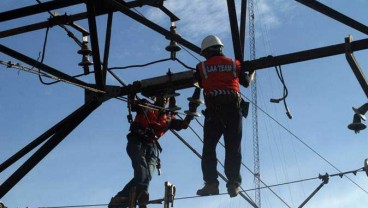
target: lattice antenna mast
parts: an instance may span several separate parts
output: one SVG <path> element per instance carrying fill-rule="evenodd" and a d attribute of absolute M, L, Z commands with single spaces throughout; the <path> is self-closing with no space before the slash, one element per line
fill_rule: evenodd
<path fill-rule="evenodd" d="M 259 148 L 258 125 L 258 121 L 257 98 L 257 80 L 255 75 L 253 82 L 251 85 L 251 97 L 253 102 L 252 109 L 252 118 L 253 136 L 253 140 L 254 162 L 254 182 L 256 190 L 255 191 L 255 202 L 259 208 L 261 206 L 260 183 L 259 176 L 260 178 L 260 169 L 259 152 Z M 255 45 L 255 30 L 254 21 L 255 17 L 254 10 L 254 4 L 253 0 L 248 0 L 249 27 L 249 31 L 250 53 L 250 60 L 255 60 L 256 56 Z"/>

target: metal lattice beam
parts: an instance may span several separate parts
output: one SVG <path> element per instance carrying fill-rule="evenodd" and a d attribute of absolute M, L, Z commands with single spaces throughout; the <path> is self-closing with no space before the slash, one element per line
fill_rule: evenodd
<path fill-rule="evenodd" d="M 20 167 L 5 181 L 0 185 L 0 199 L 10 190 L 29 172 L 49 153 L 62 141 L 66 138 L 67 135 L 71 132 L 91 113 L 102 103 L 96 100 L 92 100 L 92 101 L 84 105 L 75 111 L 66 121 L 61 124 L 60 128 L 56 129 L 55 134 L 43 145 Z"/>
<path fill-rule="evenodd" d="M 155 31 L 161 34 L 167 38 L 171 40 L 173 40 L 179 43 L 189 49 L 198 54 L 200 54 L 200 48 L 197 46 L 177 35 L 174 35 L 169 31 L 147 19 L 131 11 L 127 6 L 125 2 L 117 0 L 106 0 L 106 3 L 110 5 L 113 8 L 121 12 L 131 18 L 142 24 Z"/>
<path fill-rule="evenodd" d="M 229 19 L 231 31 L 233 45 L 234 55 L 237 60 L 242 61 L 243 61 L 243 55 L 242 48 L 239 31 L 238 26 L 236 11 L 235 4 L 234 0 L 227 0 L 227 4 L 228 10 Z"/>
<path fill-rule="evenodd" d="M 84 0 L 59 0 L 55 1 L 51 1 L 40 4 L 38 4 L 21 8 L 13 10 L 0 13 L 0 22 L 11 20 L 13 20 L 24 17 L 49 11 L 50 10 L 58 9 L 74 5 L 79 4 L 84 2 Z"/>
<path fill-rule="evenodd" d="M 96 19 L 96 2 L 95 0 L 91 0 L 86 3 L 88 15 L 88 19 L 90 34 L 92 50 L 93 64 L 94 67 L 95 81 L 98 89 L 102 90 L 104 89 L 101 65 L 98 36 L 97 26 Z"/>
<path fill-rule="evenodd" d="M 327 16 L 336 20 L 342 23 L 359 31 L 363 33 L 368 34 L 368 27 L 365 25 L 341 13 L 319 2 L 315 0 L 295 0 L 298 2 L 315 10 L 326 15 Z"/>
<path fill-rule="evenodd" d="M 276 57 L 271 56 L 260 58 L 253 61 L 246 61 L 243 63 L 246 69 L 250 69 L 257 70 L 276 66 L 290 64 L 300 62 L 322 58 L 335 55 L 344 54 L 346 50 L 344 42 L 343 44 L 338 44 L 324 47 L 307 50 L 283 55 L 275 56 Z M 351 42 L 351 51 L 357 51 L 361 50 L 368 49 L 368 39 L 364 39 L 360 40 Z"/>

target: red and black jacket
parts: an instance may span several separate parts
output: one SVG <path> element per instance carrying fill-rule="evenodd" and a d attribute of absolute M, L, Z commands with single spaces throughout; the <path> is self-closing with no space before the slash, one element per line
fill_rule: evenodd
<path fill-rule="evenodd" d="M 138 103 L 132 105 L 132 111 L 138 112 L 134 120 L 131 125 L 130 130 L 131 132 L 145 137 L 153 142 L 157 140 L 165 134 L 168 129 L 180 130 L 182 125 L 182 121 L 175 118 L 175 114 L 169 114 L 169 112 L 163 110 L 159 110 L 151 108 L 152 104 L 146 100 L 144 99 L 138 101 Z M 145 104 L 149 107 L 144 107 Z"/>
<path fill-rule="evenodd" d="M 249 87 L 249 78 L 247 74 L 241 72 L 241 66 L 238 60 L 235 61 L 222 55 L 217 55 L 207 59 L 206 61 L 197 64 L 196 71 L 196 77 L 200 85 L 204 90 L 205 95 L 208 95 L 214 92 L 221 90 L 227 90 L 236 92 L 240 92 L 239 83 L 245 87 Z"/>

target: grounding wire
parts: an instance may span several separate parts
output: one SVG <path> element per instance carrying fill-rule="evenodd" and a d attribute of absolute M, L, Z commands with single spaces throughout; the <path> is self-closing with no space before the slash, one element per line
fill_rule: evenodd
<path fill-rule="evenodd" d="M 82 44 L 74 34 L 67 28 L 62 24 L 57 25 L 59 26 L 66 31 L 68 36 L 74 40 L 81 48 Z M 48 9 L 48 13 L 51 15 L 49 16 L 55 17 L 55 15 L 51 12 Z M 42 4 L 42 2 L 38 0 L 35 0 L 40 4 Z"/>
<path fill-rule="evenodd" d="M 171 60 L 171 58 L 165 58 L 167 59 L 163 59 L 151 62 L 145 64 L 137 65 L 132 65 L 121 67 L 113 67 L 107 69 L 109 70 L 124 69 L 138 67 L 143 67 L 154 64 L 162 62 Z"/>
<path fill-rule="evenodd" d="M 202 62 L 188 50 L 187 50 L 185 46 L 184 48 L 184 46 L 178 43 L 181 47 L 182 46 L 182 47 L 185 51 L 199 62 Z"/>
<path fill-rule="evenodd" d="M 102 93 L 101 92 L 105 93 L 105 92 L 92 88 L 87 87 L 80 85 L 61 79 L 40 71 L 36 72 L 32 70 L 34 68 L 27 70 L 23 70 L 27 68 L 28 67 L 22 67 L 19 65 L 12 65 L 10 62 L 0 61 L 2 65 L 3 64 L 9 67 L 13 68 L 17 68 L 22 70 L 28 72 L 39 75 L 39 77 L 43 76 L 48 78 L 55 79 L 56 81 L 49 83 L 44 83 L 40 77 L 40 81 L 44 84 L 49 85 L 54 84 L 61 81 L 64 82 L 79 86 L 85 89 L 90 89 L 91 91 L 98 92 Z M 118 67 L 108 68 L 107 71 L 121 84 L 125 87 L 126 86 L 127 86 L 116 74 L 111 71 L 112 69 L 123 68 L 137 67 L 141 66 L 145 66 L 169 60 L 172 60 L 169 58 L 167 59 L 163 59 L 145 64 L 141 65 L 134 65 L 123 67 Z M 154 105 L 147 104 L 147 106 L 139 105 L 142 107 L 146 107 L 155 110 L 160 110 L 171 111 L 165 108 L 161 108 Z M 189 69 L 194 69 L 186 65 L 178 59 L 175 59 L 185 67 Z M 74 78 L 79 77 L 84 75 L 85 74 L 81 74 L 73 76 Z M 175 112 L 183 115 L 187 115 L 186 114 L 178 112 Z M 128 102 L 127 100 L 120 99 L 118 99 L 123 101 Z M 44 56 L 42 55 L 41 62 L 42 64 L 43 58 Z M 45 44 L 47 39 L 48 38 L 45 38 Z M 45 45 L 44 43 L 44 49 L 45 47 L 46 43 Z M 90 73 L 94 73 L 94 70 L 93 72 Z"/>
<path fill-rule="evenodd" d="M 325 158 L 310 146 L 300 138 L 283 125 L 269 114 L 263 110 L 263 109 L 258 106 L 255 106 L 259 109 L 272 120 L 294 137 L 296 139 L 304 145 L 314 153 L 336 170 L 340 172 L 342 171 L 340 170 Z M 363 191 L 368 194 L 368 191 L 363 188 L 350 178 L 347 175 L 346 178 L 358 187 Z M 243 98 L 247 99 L 250 102 L 254 105 L 254 103 L 248 98 L 242 94 L 241 94 Z"/>
<path fill-rule="evenodd" d="M 195 70 L 196 69 L 188 66 L 183 62 L 177 58 L 174 59 L 180 63 L 180 64 L 186 68 L 191 70 Z"/>
<path fill-rule="evenodd" d="M 9 68 L 16 68 L 12 66 L 18 66 L 18 67 L 21 65 L 17 64 L 13 65 L 10 61 L 8 62 L 4 61 L 0 61 L 1 62 L 2 62 L 1 64 L 5 65 Z M 29 71 L 31 70 L 36 67 L 33 67 L 29 69 L 28 67 L 23 67 L 23 66 L 21 67 L 26 68 L 29 70 L 24 70 L 22 71 L 30 72 L 34 74 L 38 75 L 38 72 L 36 73 Z M 71 77 L 76 78 L 86 75 L 84 73 L 80 73 L 82 74 L 79 74 L 71 76 Z M 46 73 L 42 72 L 40 72 L 41 76 L 45 76 Z M 92 73 L 96 73 L 93 71 L 89 72 Z M 53 82 L 56 83 L 60 81 L 58 81 Z M 50 78 L 49 76 L 48 78 Z"/>
<path fill-rule="evenodd" d="M 127 86 L 116 74 L 109 69 L 106 70 L 120 83 L 120 84 L 125 87 Z"/>
<path fill-rule="evenodd" d="M 42 50 L 42 54 L 40 62 L 42 65 L 45 57 L 46 49 L 46 47 L 48 38 L 49 28 L 48 26 L 46 29 L 46 30 L 43 46 Z M 48 83 L 43 81 L 41 75 L 39 74 L 38 76 L 41 83 L 45 85 L 49 85 L 59 82 L 57 81 Z M 41 70 L 36 66 L 38 65 L 34 66 L 39 69 L 37 70 L 40 72 Z"/>
<path fill-rule="evenodd" d="M 44 41 L 42 51 L 41 53 L 40 51 L 41 55 L 42 53 L 40 62 L 42 65 L 45 57 L 47 41 L 48 39 L 49 27 L 47 27 Z M 39 74 L 38 75 L 40 82 L 45 85 L 50 85 L 60 82 L 60 80 L 57 80 L 52 82 L 48 82 L 48 83 L 42 80 L 42 76 L 40 74 L 41 70 L 37 67 L 37 65 L 35 66 L 34 67 L 38 69 Z M 74 78 L 77 77 L 76 75 Z M 33 70 L 33 67 L 32 68 Z"/>
<path fill-rule="evenodd" d="M 167 61 L 172 60 L 174 59 L 168 58 L 164 59 L 162 59 L 155 61 L 144 64 L 136 65 L 132 65 L 120 67 L 113 67 L 107 69 L 109 70 L 126 69 L 130 68 L 134 68 L 143 67 L 158 63 Z M 186 68 L 191 70 L 195 70 L 196 69 L 187 65 L 179 59 L 177 58 L 175 58 L 174 61 L 178 61 L 180 64 Z"/>
<path fill-rule="evenodd" d="M 43 45 L 41 61 L 39 62 L 42 64 L 44 60 L 46 49 L 47 42 L 48 38 L 49 28 L 51 27 L 47 27 L 44 41 Z M 65 25 L 59 24 L 60 27 L 64 29 L 67 33 L 69 37 L 71 37 L 80 47 L 82 44 L 80 42 L 73 33 L 64 26 Z M 39 74 L 39 79 L 42 84 L 47 85 L 51 85 L 56 83 L 60 81 L 56 81 L 48 83 L 43 81 L 41 76 Z M 51 17 L 55 17 L 55 15 L 51 13 L 53 12 L 48 11 Z M 42 4 L 42 2 L 38 0 L 35 0 L 40 4 Z M 40 72 L 40 69 L 39 70 Z"/>
<path fill-rule="evenodd" d="M 96 89 L 92 87 L 85 86 L 80 84 L 74 83 L 67 80 L 62 79 L 56 76 L 48 74 L 43 72 L 39 72 L 36 70 L 31 69 L 27 67 L 22 66 L 19 64 L 14 64 L 10 62 L 1 61 L 0 59 L 0 64 L 2 64 L 8 67 L 9 68 L 14 68 L 27 72 L 45 77 L 56 80 L 66 83 L 83 88 L 84 89 L 94 92 L 99 93 L 105 94 L 107 92 L 100 90 Z"/>

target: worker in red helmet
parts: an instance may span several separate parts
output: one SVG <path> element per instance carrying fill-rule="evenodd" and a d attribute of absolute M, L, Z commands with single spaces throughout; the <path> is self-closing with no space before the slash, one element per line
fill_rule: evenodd
<path fill-rule="evenodd" d="M 201 46 L 201 55 L 205 57 L 206 61 L 200 62 L 196 67 L 196 71 L 195 75 L 201 88 L 203 88 L 206 107 L 205 113 L 204 134 L 204 143 L 202 155 L 201 165 L 205 184 L 203 188 L 198 190 L 196 194 L 202 196 L 219 194 L 219 185 L 217 167 L 216 147 L 222 135 L 224 136 L 225 150 L 225 174 L 228 180 L 226 185 L 228 193 L 231 197 L 237 196 L 240 190 L 240 185 L 242 181 L 240 173 L 241 162 L 242 156 L 241 151 L 242 129 L 242 122 L 241 97 L 239 83 L 245 87 L 249 86 L 254 77 L 255 72 L 246 73 L 241 68 L 241 63 L 237 60 L 233 60 L 224 56 L 223 51 L 224 46 L 221 40 L 217 36 L 211 35 L 203 39 Z"/>
<path fill-rule="evenodd" d="M 169 101 L 171 105 L 176 105 L 174 97 L 166 98 L 161 95 L 155 96 L 153 104 L 145 99 L 134 100 L 136 89 L 140 87 L 138 82 L 134 82 L 132 88 L 132 92 L 129 96 L 130 110 L 137 113 L 134 119 L 135 120 L 131 122 L 130 131 L 127 136 L 128 141 L 126 149 L 129 156 L 132 162 L 132 166 L 134 170 L 134 176 L 125 186 L 125 187 L 112 198 L 108 206 L 110 208 L 121 207 L 137 200 L 140 208 L 145 208 L 149 200 L 148 188 L 154 172 L 156 168 L 160 168 L 159 154 L 162 150 L 158 142 L 159 139 L 170 129 L 179 130 L 187 128 L 193 116 L 188 116 L 183 120 L 175 119 L 175 114 L 165 109 Z M 169 105 L 169 108 L 174 107 Z"/>

